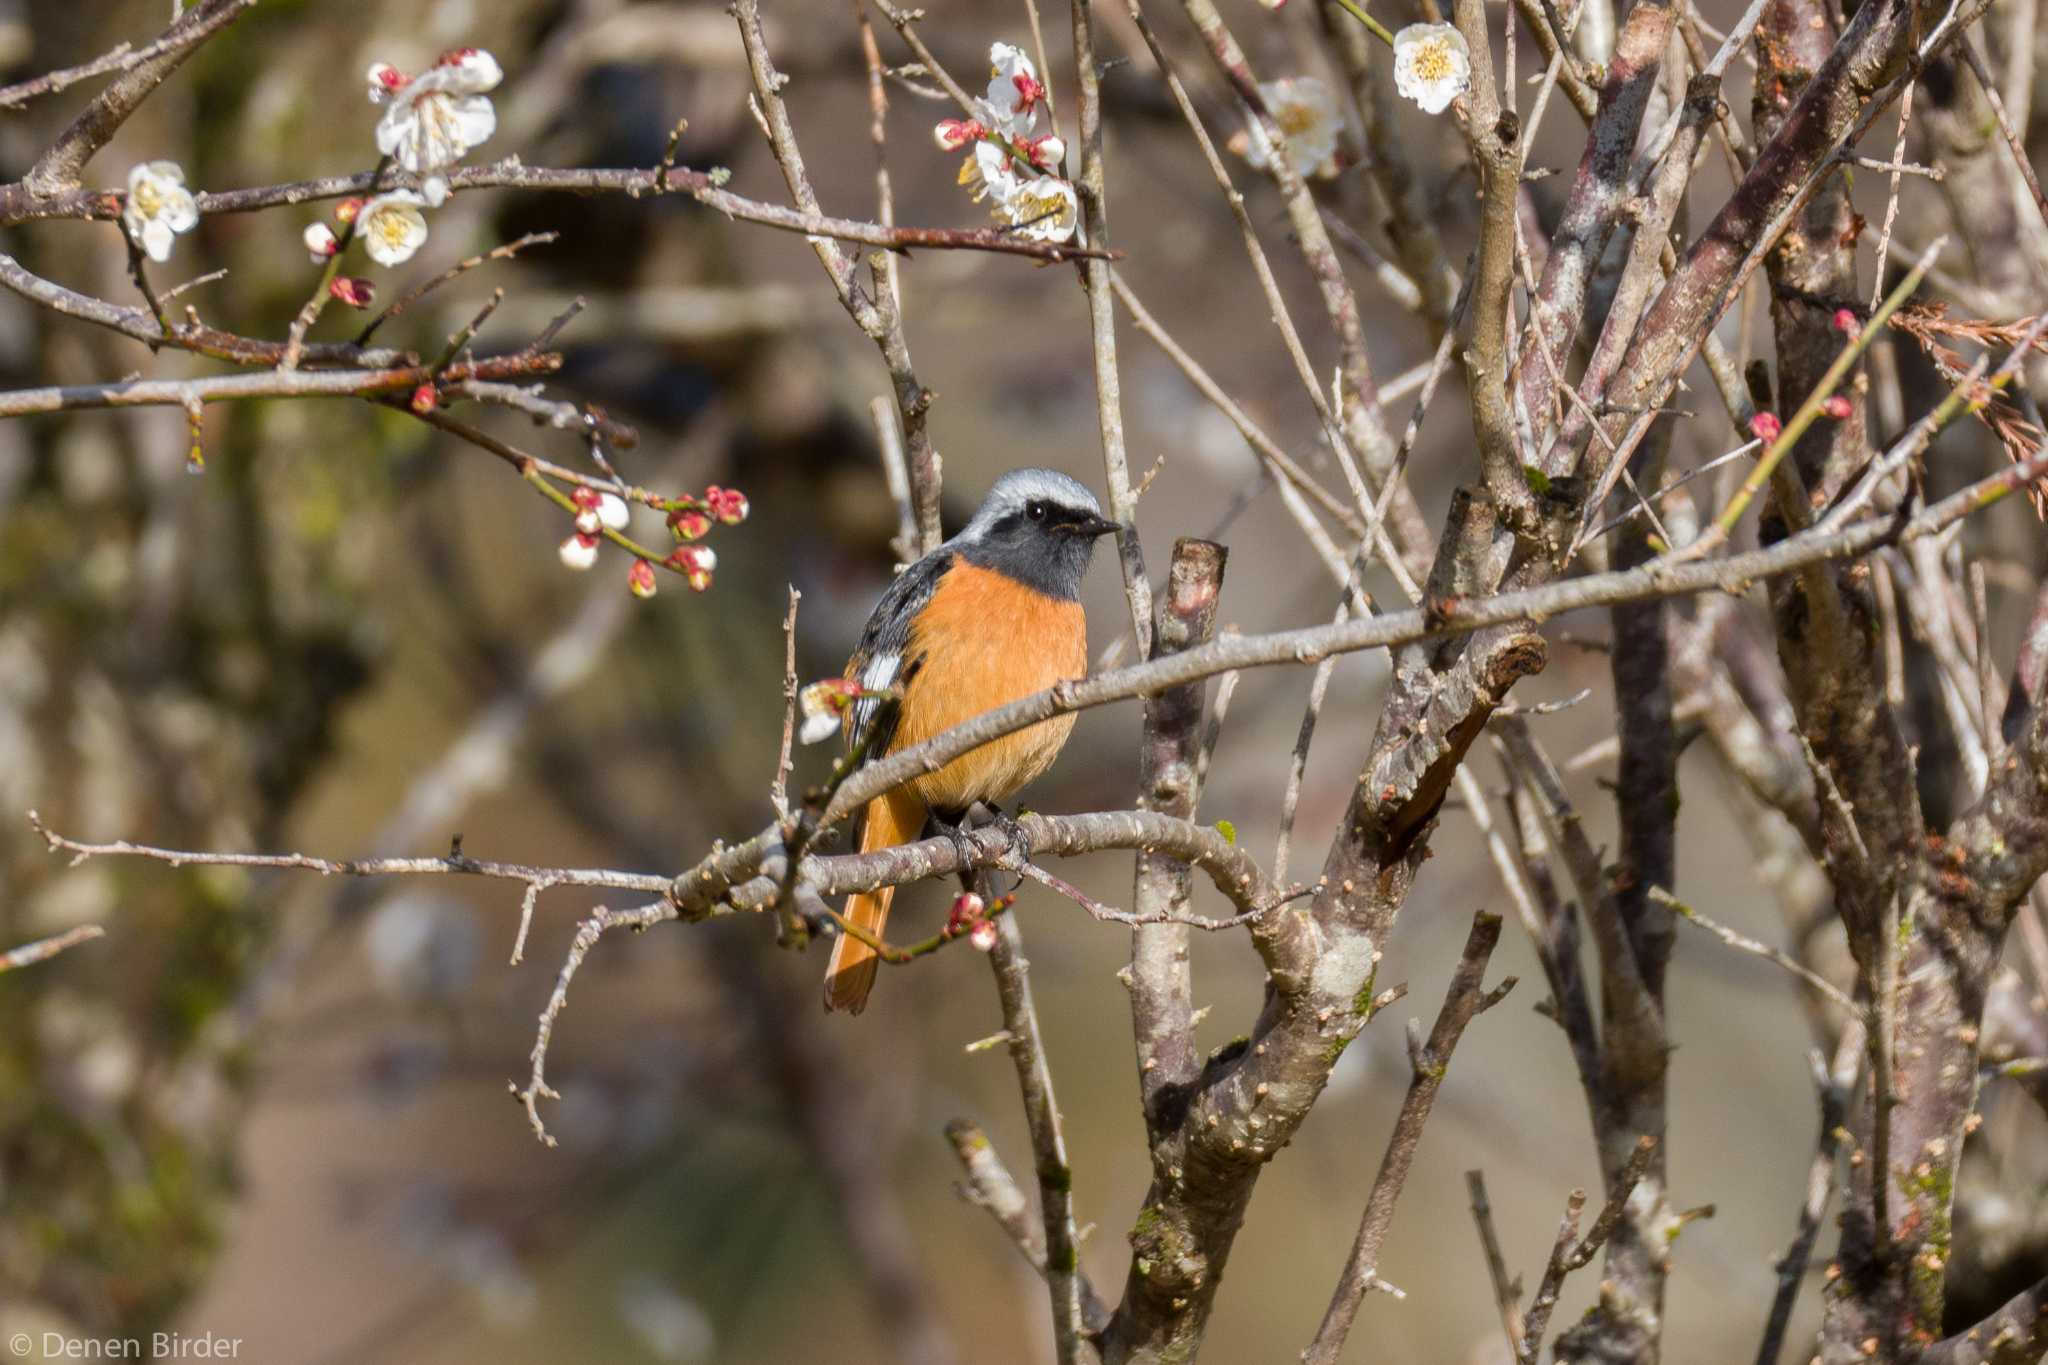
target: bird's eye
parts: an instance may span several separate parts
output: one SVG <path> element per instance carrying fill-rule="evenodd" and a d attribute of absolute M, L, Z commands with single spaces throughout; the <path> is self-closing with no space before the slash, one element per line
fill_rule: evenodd
<path fill-rule="evenodd" d="M 1032 522 L 1043 522 L 1047 515 L 1047 507 L 1044 502 L 1034 501 L 1027 504 L 1026 515 Z"/>

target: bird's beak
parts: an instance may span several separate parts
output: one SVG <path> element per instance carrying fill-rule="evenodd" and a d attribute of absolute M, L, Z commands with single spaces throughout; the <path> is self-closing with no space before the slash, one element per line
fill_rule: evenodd
<path fill-rule="evenodd" d="M 1072 534 L 1091 539 L 1118 531 L 1121 527 L 1118 522 L 1093 515 L 1090 516 L 1065 528 Z"/>

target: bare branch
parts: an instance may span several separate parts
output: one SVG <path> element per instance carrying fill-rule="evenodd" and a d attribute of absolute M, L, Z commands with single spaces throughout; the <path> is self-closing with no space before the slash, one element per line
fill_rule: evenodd
<path fill-rule="evenodd" d="M 1059 1110 L 1028 979 L 1028 961 L 1023 957 L 1021 932 L 1013 915 L 998 919 L 998 936 L 990 957 L 1001 1000 L 1010 1053 L 1016 1069 L 1033 1146 L 1046 1242 L 1044 1273 L 1052 1303 L 1056 1352 L 1061 1365 L 1078 1365 L 1098 1359 L 1085 1319 L 1072 1191 L 1073 1182 Z"/>
<path fill-rule="evenodd" d="M 945 1133 L 963 1169 L 966 1183 L 958 1188 L 962 1198 L 986 1210 L 1035 1271 L 1046 1274 L 1043 1228 L 1032 1221 L 1027 1199 L 980 1126 L 966 1119 L 954 1119 L 945 1125 Z M 1084 1274 L 1080 1276 L 1083 1322 L 1089 1333 L 1098 1332 L 1110 1315 Z"/>
<path fill-rule="evenodd" d="M 1517 982 L 1511 975 L 1490 993 L 1484 986 L 1484 973 L 1500 935 L 1501 917 L 1480 911 L 1476 917 L 1427 1044 L 1413 1062 L 1413 1075 L 1365 1207 L 1354 1245 L 1316 1336 L 1301 1358 L 1313 1365 L 1335 1365 L 1363 1298 L 1376 1281 L 1379 1254 L 1435 1098 L 1463 1030 L 1476 1015 L 1498 1003 Z"/>
<path fill-rule="evenodd" d="M 19 184 L 0 187 L 0 220 L 9 218 L 20 200 L 46 197 L 75 188 L 88 161 L 109 142 L 142 102 L 204 42 L 252 7 L 255 0 L 205 0 L 186 11 L 75 119 L 44 153 Z"/>
<path fill-rule="evenodd" d="M 85 924 L 25 945 L 0 953 L 0 974 L 48 960 L 82 943 L 104 936 L 104 928 L 95 924 Z"/>
<path fill-rule="evenodd" d="M 1163 1093 L 1184 1091 L 1198 1076 L 1201 1060 L 1195 1044 L 1187 927 L 1170 923 L 1135 927 L 1128 976 L 1141 1099 L 1149 1139 L 1171 1125 L 1159 1110 Z M 1179 818 L 1192 818 L 1200 799 L 1196 762 L 1202 734 L 1205 683 L 1197 682 L 1146 698 L 1140 754 L 1139 792 L 1142 805 Z M 1213 635 L 1227 558 L 1225 547 L 1210 541 L 1183 539 L 1175 544 L 1165 593 L 1156 600 L 1152 642 L 1153 658 L 1162 657 L 1205 643 Z M 1136 860 L 1134 902 L 1137 915 L 1183 916 L 1192 891 L 1192 869 L 1164 855 L 1141 852 Z"/>

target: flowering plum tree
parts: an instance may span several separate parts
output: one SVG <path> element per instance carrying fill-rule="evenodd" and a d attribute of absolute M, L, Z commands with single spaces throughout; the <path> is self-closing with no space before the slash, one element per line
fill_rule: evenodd
<path fill-rule="evenodd" d="M 475 159 L 507 140 L 494 99 L 521 82 L 518 63 L 462 46 L 415 73 L 369 66 L 364 171 L 246 188 L 212 188 L 168 158 L 137 163 L 117 190 L 86 176 L 135 111 L 254 0 L 199 0 L 152 43 L 0 91 L 0 108 L 106 76 L 87 107 L 0 191 L 0 225 L 119 223 L 133 300 L 77 290 L 0 255 L 0 285 L 27 304 L 218 370 L 0 391 L 0 417 L 154 405 L 183 411 L 201 471 L 208 404 L 350 399 L 493 456 L 548 505 L 569 571 L 624 556 L 627 592 L 648 599 L 670 573 L 700 594 L 748 535 L 749 495 L 640 475 L 633 429 L 552 376 L 579 298 L 509 349 L 478 350 L 505 292 L 423 350 L 377 340 L 433 291 L 540 243 L 533 234 L 419 278 L 455 206 L 481 192 L 683 196 L 740 222 L 801 237 L 887 377 L 872 414 L 904 563 L 939 545 L 944 467 L 906 329 L 901 273 L 927 251 L 1025 257 L 1038 288 L 1082 291 L 1102 472 L 1128 616 L 1103 667 L 892 753 L 844 755 L 815 787 L 791 792 L 796 744 L 836 737 L 849 708 L 898 700 L 853 678 L 800 676 L 790 598 L 772 820 L 693 831 L 690 853 L 647 871 L 389 853 L 362 859 L 162 847 L 35 827 L 63 854 L 370 876 L 484 876 L 523 885 L 516 963 L 544 892 L 570 886 L 632 897 L 582 920 L 541 1014 L 517 1097 L 535 1136 L 552 1145 L 548 1054 L 577 974 L 611 931 L 757 916 L 784 947 L 854 933 L 894 967 L 967 943 L 991 962 L 1032 1145 L 1037 1213 L 978 1129 L 949 1129 L 971 1190 L 1042 1279 L 1060 1361 L 1187 1361 L 1199 1350 L 1262 1175 L 1308 1121 L 1348 1045 L 1403 993 L 1380 974 L 1445 822 L 1470 821 L 1542 973 L 1547 1032 L 1521 1043 L 1567 1052 L 1592 1130 L 1601 1188 L 1574 1192 L 1531 1286 L 1510 1274 L 1478 1172 L 1470 1189 L 1502 1346 L 1516 1361 L 1654 1361 L 1666 1352 L 1667 1292 L 1692 1221 L 1668 1162 L 1673 1094 L 1688 1084 L 1665 985 L 1681 927 L 1776 963 L 1813 1012 L 1820 1129 L 1809 1190 L 1756 1314 L 1759 1361 L 1779 1360 L 1833 1199 L 1840 1229 L 1820 1268 L 1817 1360 L 2005 1364 L 2048 1354 L 2048 1270 L 1957 1236 L 1973 1219 L 1961 1176 L 2038 1144 L 2048 1035 L 2048 606 L 2038 528 L 2026 526 L 2011 611 L 1993 610 L 1994 525 L 2048 474 L 2039 410 L 2048 388 L 2048 207 L 2027 152 L 2035 90 L 2031 3 L 1983 0 L 1761 0 L 1716 16 L 1671 0 L 1401 4 L 1397 31 L 1356 0 L 1278 0 L 1232 21 L 1209 0 L 1073 0 L 1069 62 L 1051 63 L 1033 2 L 1030 47 L 993 41 L 986 80 L 957 78 L 930 41 L 936 18 L 877 0 L 852 5 L 879 161 L 873 220 L 823 212 L 757 0 L 735 0 L 729 43 L 790 206 L 734 193 L 724 171 L 684 167 L 681 126 L 657 165 L 583 170 Z M 1028 906 L 1000 875 L 1131 936 L 1127 988 L 1149 1182 L 1114 1293 L 1084 1273 L 1073 1168 L 1020 936 Z M 1222 201 L 1268 310 L 1231 339 L 1281 356 L 1315 436 L 1292 451 L 1142 303 L 1123 267 L 1158 234 L 1112 232 L 1114 81 L 1183 134 Z M 1212 536 L 1140 538 L 1117 310 L 1216 411 L 1255 476 L 1239 505 L 1271 491 L 1299 534 L 1283 548 L 1327 579 L 1327 624 L 1218 630 L 1227 556 Z M 1136 699 L 1139 787 L 1115 809 L 1019 820 L 865 853 L 831 847 L 868 801 L 983 744 L 1059 715 Z M 1409 1033 L 1406 1089 L 1374 1180 L 1330 1198 L 1361 1209 L 1355 1240 L 1301 1358 L 1337 1361 L 1381 1274 L 1394 1213 L 1461 1037 L 1515 982 L 1487 983 L 1504 917 L 1476 916 L 1432 1029 Z M 1616 849 L 1597 847 L 1517 684 L 1546 668 L 1563 614 L 1606 613 L 1613 735 L 1587 763 L 1614 763 Z M 236 214 L 299 236 L 318 277 L 269 333 L 214 328 L 155 281 L 205 223 Z M 1239 674 L 1307 665 L 1313 677 L 1266 859 L 1200 805 Z M 1790 927 L 1785 950 L 1702 916 L 1680 864 L 1679 754 L 1701 737 Z M 1315 872 L 1290 875 L 1306 769 L 1336 658 L 1371 651 L 1388 666 L 1372 733 L 1343 735 L 1350 776 Z M 931 135 L 986 224 L 898 224 L 884 118 L 892 88 L 948 106 Z M 1197 932 L 1241 941 L 1264 985 L 1235 1042 L 1202 1050 L 1189 944 Z M 943 928 L 911 943 L 868 936 L 830 898 L 958 877 Z M 1456 422 L 1463 463 L 1433 516 L 1409 466 L 1425 418 Z M 1130 909 L 1103 904 L 1044 864 L 1111 850 L 1133 855 Z M 950 1358 L 900 1274 L 890 1282 L 906 1359 Z M 487 408 L 523 414 L 572 452 L 544 457 L 470 420 Z M 1430 358 L 1392 382 L 1374 374 L 1375 331 L 1411 329 Z M 1549 1332 L 1567 1280 L 1601 1259 L 1598 1293 L 1579 1321 Z M 94 936 L 77 930 L 16 949 L 0 970 L 41 962 Z M 1723 87 L 1738 60 L 1757 73 L 1747 118 Z M 1938 210 L 1901 209 L 1905 178 L 1925 181 Z M 1531 156 L 1554 143 L 1574 159 L 1557 182 Z M 1887 117 L 1899 132 L 1887 158 L 1860 150 Z M 333 339 L 333 306 L 363 316 L 352 339 Z M 1224 913 L 1194 913 L 1196 883 L 1212 887 Z M 862 1252 L 899 1264 L 885 1236 Z"/>

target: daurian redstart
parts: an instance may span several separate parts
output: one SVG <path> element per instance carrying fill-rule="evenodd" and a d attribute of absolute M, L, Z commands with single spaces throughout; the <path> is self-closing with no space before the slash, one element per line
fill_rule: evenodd
<path fill-rule="evenodd" d="M 849 750 L 864 743 L 870 759 L 916 744 L 988 710 L 1086 673 L 1086 625 L 1078 594 L 1097 537 L 1117 530 L 1085 485 L 1052 469 L 1024 468 L 1003 475 L 965 529 L 901 573 L 873 611 L 845 672 L 866 691 L 894 690 L 895 701 L 863 696 L 850 708 L 843 728 Z M 1073 727 L 1073 715 L 1052 718 L 983 745 L 868 803 L 858 844 L 863 853 L 919 838 L 929 819 L 957 828 L 977 802 L 996 807 L 1051 766 Z M 823 990 L 826 1009 L 858 1012 L 864 1007 L 876 976 L 878 957 L 868 945 L 844 933 L 834 943 Z M 846 920 L 880 938 L 894 888 L 848 897 Z"/>

